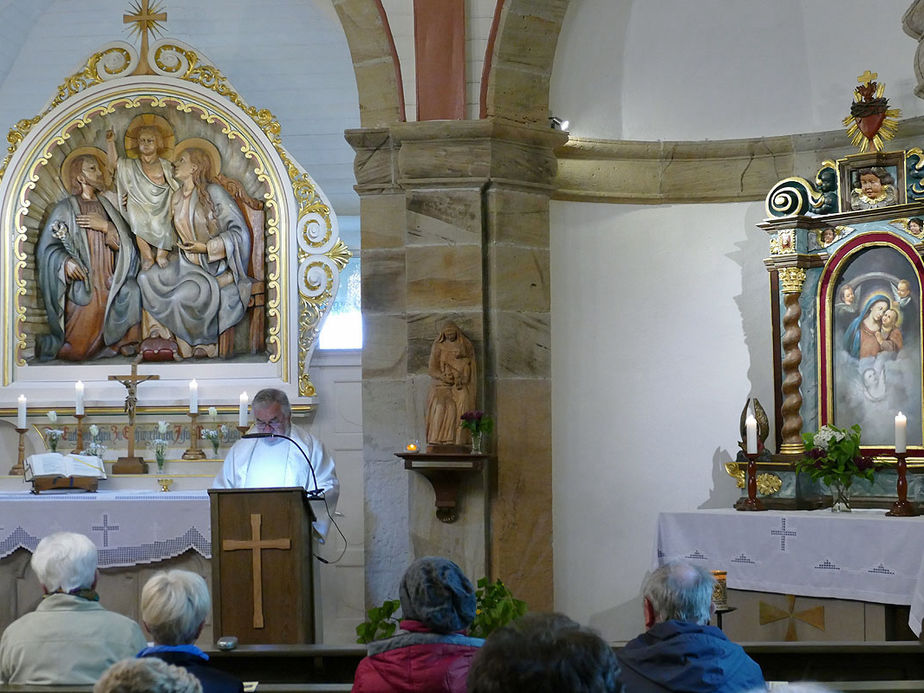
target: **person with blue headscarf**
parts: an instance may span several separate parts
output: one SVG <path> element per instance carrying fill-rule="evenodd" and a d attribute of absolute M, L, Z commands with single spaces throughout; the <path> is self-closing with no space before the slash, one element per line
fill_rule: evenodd
<path fill-rule="evenodd" d="M 876 356 L 882 349 L 880 341 L 877 337 L 881 327 L 881 317 L 890 306 L 890 300 L 883 294 L 872 294 L 857 317 L 852 321 L 845 332 L 844 345 L 850 355 L 859 359 Z"/>

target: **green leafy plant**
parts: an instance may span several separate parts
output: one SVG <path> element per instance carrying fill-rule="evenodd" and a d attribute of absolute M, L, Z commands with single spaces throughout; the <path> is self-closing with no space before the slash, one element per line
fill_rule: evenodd
<path fill-rule="evenodd" d="M 848 429 L 841 429 L 831 425 L 824 425 L 815 433 L 803 433 L 805 456 L 795 462 L 796 472 L 808 474 L 813 480 L 822 480 L 827 486 L 837 482 L 848 489 L 856 476 L 873 482 L 876 467 L 872 458 L 861 454 L 861 429 L 857 424 Z"/>
<path fill-rule="evenodd" d="M 468 631 L 470 636 L 484 638 L 495 630 L 524 615 L 528 609 L 526 602 L 515 598 L 507 586 L 500 579 L 492 583 L 486 578 L 482 578 L 477 581 L 476 598 L 476 615 Z M 400 607 L 399 600 L 386 600 L 382 605 L 368 610 L 366 620 L 356 627 L 357 642 L 363 644 L 390 637 L 395 633 L 399 620 L 394 614 Z"/>

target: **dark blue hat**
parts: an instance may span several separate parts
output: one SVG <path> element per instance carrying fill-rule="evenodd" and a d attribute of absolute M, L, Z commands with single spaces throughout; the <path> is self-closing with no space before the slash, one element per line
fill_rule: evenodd
<path fill-rule="evenodd" d="M 476 600 L 473 586 L 457 564 L 446 558 L 429 556 L 416 559 L 405 572 L 400 588 L 400 601 L 404 618 L 419 621 L 435 632 L 448 633 L 466 629 L 471 624 L 476 612 Z"/>

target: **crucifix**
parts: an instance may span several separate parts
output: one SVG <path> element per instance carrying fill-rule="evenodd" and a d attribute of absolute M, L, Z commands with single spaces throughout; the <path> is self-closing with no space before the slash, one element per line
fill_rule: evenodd
<path fill-rule="evenodd" d="M 290 538 L 278 539 L 261 539 L 261 533 L 262 515 L 257 513 L 250 514 L 251 534 L 251 540 L 223 540 L 221 549 L 225 551 L 242 550 L 252 550 L 253 608 L 253 628 L 264 628 L 264 622 L 262 592 L 262 549 L 275 549 L 288 550 L 292 547 Z"/>
<path fill-rule="evenodd" d="M 149 0 L 141 0 L 132 4 L 133 14 L 123 14 L 123 24 L 135 24 L 131 31 L 141 36 L 141 46 L 138 66 L 133 74 L 154 74 L 148 62 L 149 32 L 159 31 L 161 27 L 160 23 L 167 20 L 167 13 L 162 11 L 160 6 L 149 7 Z"/>
<path fill-rule="evenodd" d="M 135 456 L 135 417 L 137 401 L 137 387 L 139 383 L 149 380 L 157 380 L 160 376 L 155 374 L 141 376 L 137 375 L 137 361 L 131 363 L 131 375 L 111 375 L 107 377 L 111 381 L 117 381 L 128 389 L 124 409 L 129 418 L 128 454 L 124 457 L 119 457 L 112 470 L 113 474 L 147 473 L 147 465 L 140 456 Z"/>

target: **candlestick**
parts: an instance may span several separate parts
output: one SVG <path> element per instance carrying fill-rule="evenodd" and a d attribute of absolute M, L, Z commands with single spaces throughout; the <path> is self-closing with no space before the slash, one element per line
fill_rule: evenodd
<path fill-rule="evenodd" d="M 78 380 L 75 384 L 75 413 L 78 417 L 84 415 L 84 386 L 83 382 Z"/>
<path fill-rule="evenodd" d="M 79 454 L 81 454 L 84 448 L 83 441 L 82 419 L 86 416 L 82 413 L 79 413 L 74 415 L 77 420 L 76 429 L 76 446 L 73 452 Z"/>
<path fill-rule="evenodd" d="M 736 505 L 736 509 L 740 511 L 762 511 L 767 510 L 757 496 L 756 469 L 756 453 L 747 453 L 748 462 L 746 474 L 747 497 L 743 502 L 739 501 Z"/>
<path fill-rule="evenodd" d="M 189 382 L 189 413 L 192 415 L 198 413 L 198 382 L 194 379 Z"/>
<path fill-rule="evenodd" d="M 246 391 L 244 391 L 240 394 L 239 401 L 239 427 L 246 427 L 248 423 L 248 415 L 247 411 L 248 405 L 248 396 Z"/>
<path fill-rule="evenodd" d="M 191 412 L 189 416 L 191 420 L 190 429 L 190 447 L 182 454 L 182 459 L 195 460 L 205 459 L 206 455 L 203 451 L 199 449 L 199 439 L 200 435 L 197 423 L 198 415 Z M 195 380 L 191 382 L 195 383 Z"/>
<path fill-rule="evenodd" d="M 15 428 L 19 435 L 18 448 L 18 458 L 16 464 L 9 470 L 9 475 L 13 476 L 24 475 L 25 445 L 25 434 L 28 429 L 24 426 Z M 21 399 L 25 399 L 22 395 Z"/>
<path fill-rule="evenodd" d="M 749 413 L 746 419 L 746 451 L 748 455 L 757 454 L 757 423 L 753 414 Z"/>
<path fill-rule="evenodd" d="M 905 453 L 907 445 L 907 432 L 906 428 L 907 420 L 906 416 L 900 411 L 895 418 L 895 453 Z"/>
<path fill-rule="evenodd" d="M 907 470 L 906 461 L 907 453 L 896 451 L 898 476 L 897 479 L 897 493 L 898 499 L 892 504 L 891 509 L 885 514 L 889 516 L 912 517 L 919 515 L 910 501 L 907 500 Z M 896 417 L 896 430 L 898 425 L 898 417 Z"/>
<path fill-rule="evenodd" d="M 17 429 L 27 429 L 27 399 L 25 395 L 20 394 L 18 397 L 17 427 Z"/>

